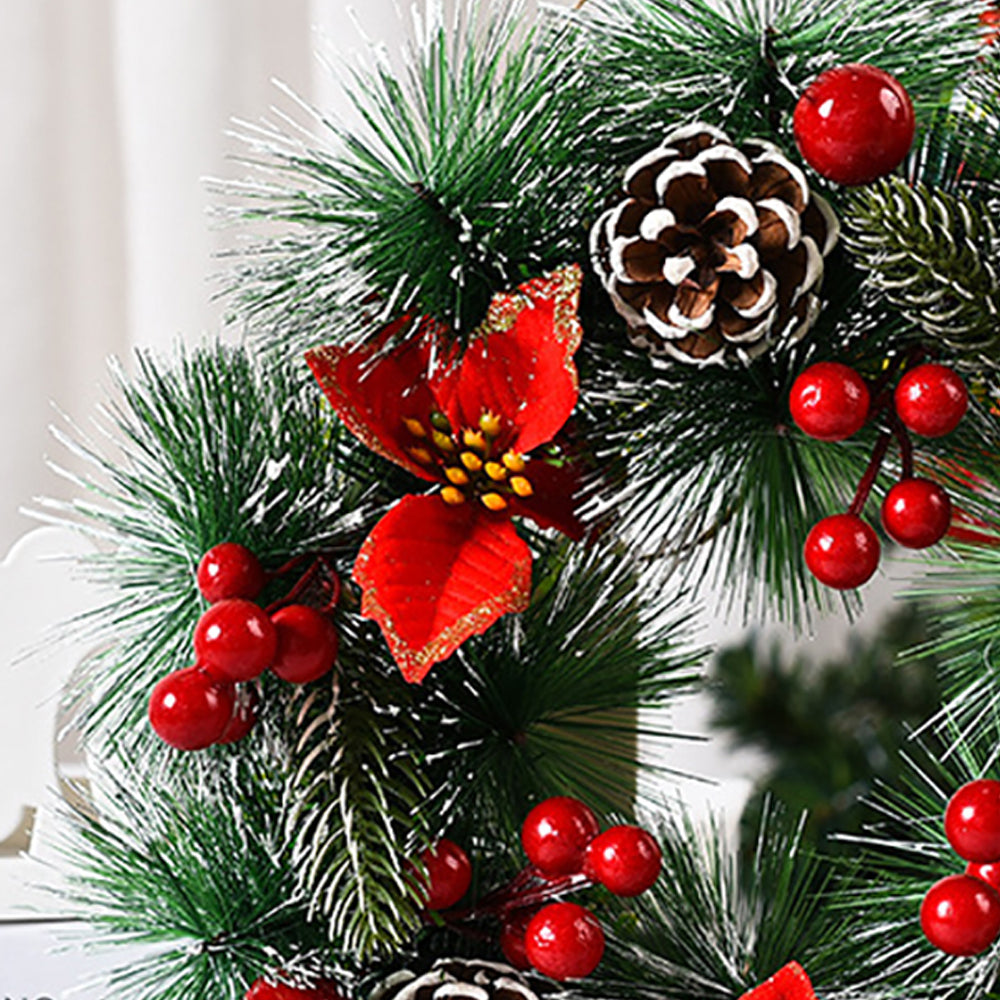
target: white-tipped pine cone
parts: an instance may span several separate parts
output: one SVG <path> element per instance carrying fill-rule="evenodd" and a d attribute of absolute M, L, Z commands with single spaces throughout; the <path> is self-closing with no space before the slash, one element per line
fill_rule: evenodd
<path fill-rule="evenodd" d="M 539 1000 L 538 996 L 515 969 L 505 964 L 480 960 L 454 958 L 437 960 L 430 970 L 419 976 L 409 971 L 402 971 L 391 976 L 372 992 L 369 1000 Z"/>
<path fill-rule="evenodd" d="M 737 148 L 723 131 L 699 122 L 670 132 L 659 147 L 641 157 L 625 172 L 624 199 L 600 216 L 591 233 L 591 258 L 615 306 L 628 323 L 630 340 L 653 355 L 701 365 L 753 359 L 773 344 L 799 339 L 812 326 L 819 312 L 818 292 L 826 257 L 836 243 L 840 228 L 829 204 L 810 190 L 803 172 L 770 143 L 751 139 Z"/>

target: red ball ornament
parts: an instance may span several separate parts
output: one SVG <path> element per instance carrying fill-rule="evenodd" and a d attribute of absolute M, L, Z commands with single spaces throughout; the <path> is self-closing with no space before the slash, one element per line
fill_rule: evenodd
<path fill-rule="evenodd" d="M 208 747 L 220 738 L 232 718 L 236 691 L 232 684 L 216 680 L 197 665 L 168 674 L 153 687 L 148 707 L 148 715 L 153 729 L 165 742 L 180 750 L 199 750 Z"/>
<path fill-rule="evenodd" d="M 891 488 L 884 499 L 881 510 L 882 523 L 888 535 L 901 545 L 915 549 L 922 549 L 937 543 L 947 532 L 951 522 L 951 503 L 946 491 L 935 482 L 920 478 L 912 478 L 901 481 Z"/>
<path fill-rule="evenodd" d="M 251 986 L 245 996 L 245 1000 L 342 1000 L 338 985 L 331 980 L 321 980 L 311 987 L 298 987 L 281 983 L 270 983 L 263 978 L 259 978 Z"/>
<path fill-rule="evenodd" d="M 456 904 L 467 892 L 471 883 L 472 874 L 471 863 L 465 851 L 455 843 L 447 839 L 441 839 L 433 847 L 422 852 L 419 859 L 426 870 L 426 877 L 418 876 L 421 886 L 425 889 L 427 898 L 426 904 L 427 910 L 445 910 Z"/>
<path fill-rule="evenodd" d="M 501 929 L 499 941 L 501 949 L 507 961 L 515 968 L 522 971 L 531 968 L 531 963 L 527 956 L 526 945 L 526 931 L 530 918 L 522 916 L 504 924 Z"/>
<path fill-rule="evenodd" d="M 312 608 L 304 605 L 289 605 L 274 613 L 271 619 L 277 634 L 277 649 L 271 664 L 271 671 L 284 680 L 292 683 L 303 684 L 321 677 L 331 669 L 336 659 L 339 646 L 339 635 L 333 623 L 324 615 Z"/>
<path fill-rule="evenodd" d="M 793 384 L 789 400 L 792 417 L 797 426 L 811 437 L 823 441 L 839 441 L 850 437 L 863 427 L 867 419 L 870 401 L 870 395 L 867 385 L 858 373 L 846 365 L 835 362 L 820 362 L 811 366 L 799 375 Z"/>
<path fill-rule="evenodd" d="M 944 825 L 947 838 L 952 847 L 964 860 L 977 863 L 1000 861 L 1000 780 L 980 779 L 965 784 L 952 795 L 945 810 Z"/>
<path fill-rule="evenodd" d="M 255 688 L 247 687 L 236 691 L 233 713 L 228 724 L 216 741 L 219 744 L 231 744 L 239 741 L 246 737 L 252 729 L 256 722 L 256 711 L 259 698 Z"/>
<path fill-rule="evenodd" d="M 920 910 L 920 920 L 924 934 L 935 947 L 951 955 L 970 956 L 979 954 L 987 950 L 1000 933 L 1000 894 L 979 879 L 965 875 L 953 875 L 944 878 L 933 885 L 924 898 Z"/>
<path fill-rule="evenodd" d="M 965 873 L 986 883 L 999 892 L 1000 892 L 1000 861 L 977 863 L 971 862 L 967 865 Z"/>
<path fill-rule="evenodd" d="M 660 873 L 662 862 L 662 852 L 656 840 L 644 829 L 630 825 L 622 825 L 609 828 L 593 840 L 587 848 L 586 869 L 588 875 L 600 882 L 615 895 L 626 897 L 637 896 L 651 887 Z"/>
<path fill-rule="evenodd" d="M 562 902 L 545 906 L 529 922 L 525 938 L 527 956 L 532 965 L 540 972 L 558 981 L 586 977 L 597 967 L 603 954 L 605 942 L 603 931 L 598 921 L 590 911 L 574 903 Z"/>
<path fill-rule="evenodd" d="M 897 414 L 906 427 L 914 433 L 931 438 L 940 437 L 952 432 L 961 421 L 968 407 L 968 391 L 962 379 L 951 369 L 942 365 L 930 363 L 920 365 L 903 375 L 895 390 L 895 405 Z"/>
<path fill-rule="evenodd" d="M 521 834 L 522 845 L 529 860 L 544 875 L 552 876 L 576 874 L 583 869 L 587 847 L 601 830 L 595 815 L 583 802 L 571 797 L 560 796 L 547 799 L 537 805 L 530 811 L 523 824 Z"/>
<path fill-rule="evenodd" d="M 237 543 L 226 542 L 215 546 L 206 552 L 200 561 L 196 577 L 198 587 L 204 598 L 210 603 L 232 598 L 255 599 L 263 588 L 267 577 L 257 557 L 247 548 Z"/>
<path fill-rule="evenodd" d="M 871 578 L 878 566 L 880 555 L 880 543 L 873 529 L 864 521 L 852 514 L 841 514 L 824 518 L 811 529 L 804 546 L 804 557 L 810 572 L 821 582 L 836 589 L 850 589 L 860 586 Z"/>
<path fill-rule="evenodd" d="M 904 87 L 889 73 L 870 65 L 849 64 L 823 72 L 806 90 L 797 103 L 792 120 L 795 139 L 803 158 L 824 178 L 846 185 L 866 184 L 891 172 L 902 162 L 911 147 L 915 130 L 915 118 L 912 103 Z"/>
<path fill-rule="evenodd" d="M 240 599 L 226 599 L 215 604 L 204 613 L 196 626 L 194 634 L 194 649 L 199 664 L 215 677 L 232 681 L 246 681 L 257 677 L 268 667 L 274 658 L 277 647 L 277 634 L 274 626 L 265 611 L 251 601 Z"/>

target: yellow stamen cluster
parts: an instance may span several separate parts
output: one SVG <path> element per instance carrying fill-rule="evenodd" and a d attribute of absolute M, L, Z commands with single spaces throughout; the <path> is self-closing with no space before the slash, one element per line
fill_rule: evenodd
<path fill-rule="evenodd" d="M 441 496 L 445 503 L 455 507 L 475 498 L 490 511 L 501 512 L 508 509 L 512 497 L 527 498 L 534 494 L 532 483 L 524 474 L 528 461 L 519 453 L 509 450 L 501 455 L 497 440 L 503 429 L 502 418 L 488 410 L 479 417 L 478 427 L 466 427 L 457 435 L 444 413 L 432 412 L 426 422 L 410 415 L 401 420 L 415 442 L 405 448 L 407 452 L 419 465 L 438 468 L 448 482 L 441 490 Z"/>

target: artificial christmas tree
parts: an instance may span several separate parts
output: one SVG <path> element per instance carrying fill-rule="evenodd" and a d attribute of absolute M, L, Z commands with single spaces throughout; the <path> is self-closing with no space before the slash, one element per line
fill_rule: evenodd
<path fill-rule="evenodd" d="M 272 996 L 530 998 L 553 990 L 621 999 L 995 997 L 1000 959 L 982 927 L 953 929 L 934 903 L 931 937 L 975 958 L 944 957 L 922 934 L 919 903 L 935 880 L 958 874 L 975 906 L 996 895 L 983 879 L 949 870 L 938 814 L 961 783 L 996 775 L 1000 424 L 997 415 L 994 213 L 1000 192 L 997 64 L 971 0 L 590 0 L 573 11 L 531 15 L 515 4 L 463 5 L 451 26 L 435 6 L 420 20 L 403 77 L 381 60 L 350 83 L 361 125 L 351 130 L 317 113 L 313 140 L 263 125 L 248 136 L 256 175 L 227 189 L 238 215 L 286 227 L 236 265 L 228 292 L 248 335 L 238 348 L 214 344 L 165 360 L 141 356 L 106 413 L 110 443 L 74 443 L 95 465 L 84 496 L 61 514 L 102 540 L 86 568 L 109 587 L 108 603 L 76 626 L 101 641 L 76 678 L 74 710 L 92 760 L 92 796 L 63 817 L 69 900 L 111 937 L 154 944 L 149 958 L 115 973 L 108 994 L 124 1000 L 234 1000 Z M 836 867 L 801 847 L 802 822 L 771 803 L 758 810 L 754 851 L 745 854 L 675 806 L 640 797 L 657 771 L 638 747 L 671 735 L 639 714 L 694 686 L 705 653 L 687 640 L 691 582 L 724 580 L 725 598 L 751 618 L 800 625 L 875 573 L 883 544 L 863 509 L 881 496 L 887 538 L 930 552 L 931 648 L 942 660 L 943 707 L 926 722 L 931 793 L 902 783 L 884 792 L 886 827 L 859 833 Z M 871 129 L 871 94 L 837 82 L 876 62 L 871 78 L 908 113 L 890 130 Z M 795 110 L 809 94 L 848 117 L 849 170 L 829 168 L 841 140 Z"/>

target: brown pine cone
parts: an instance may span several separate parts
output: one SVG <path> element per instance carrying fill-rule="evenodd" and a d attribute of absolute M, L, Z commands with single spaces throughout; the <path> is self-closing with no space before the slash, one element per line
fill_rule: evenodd
<path fill-rule="evenodd" d="M 374 990 L 369 1000 L 540 1000 L 516 969 L 504 964 L 473 959 L 439 959 L 429 971 L 419 976 L 407 970 L 392 975 Z"/>
<path fill-rule="evenodd" d="M 825 257 L 836 244 L 840 226 L 826 201 L 810 191 L 804 173 L 771 144 L 753 139 L 736 148 L 724 132 L 712 126 L 698 123 L 669 132 L 660 147 L 644 155 L 626 171 L 623 199 L 600 216 L 591 233 L 591 258 L 618 312 L 627 320 L 631 342 L 653 354 L 699 365 L 752 360 L 773 344 L 797 340 L 810 328 L 819 312 L 818 293 Z"/>

